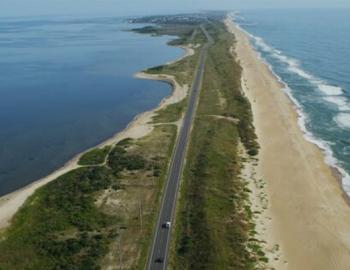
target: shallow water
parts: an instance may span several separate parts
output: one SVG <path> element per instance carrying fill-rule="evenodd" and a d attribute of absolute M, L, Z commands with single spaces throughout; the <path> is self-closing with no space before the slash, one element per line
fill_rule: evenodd
<path fill-rule="evenodd" d="M 152 37 L 125 31 L 138 26 L 126 23 L 120 18 L 100 18 L 42 17 L 40 18 L 22 18 L 0 19 L 0 191 L 0 195 L 10 192 L 44 176 L 61 166 L 76 154 L 99 143 L 122 129 L 139 113 L 154 107 L 171 92 L 171 86 L 161 82 L 135 79 L 132 75 L 137 71 L 172 60 L 182 55 L 182 49 L 166 46 L 171 37 Z"/>

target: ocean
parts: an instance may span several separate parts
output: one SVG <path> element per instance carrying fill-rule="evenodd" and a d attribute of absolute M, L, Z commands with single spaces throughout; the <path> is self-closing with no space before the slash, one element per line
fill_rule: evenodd
<path fill-rule="evenodd" d="M 290 10 L 245 10 L 233 15 L 235 22 L 244 30 L 249 33 L 252 43 L 264 61 L 269 64 L 270 68 L 285 86 L 284 90 L 290 97 L 298 109 L 300 126 L 304 132 L 307 139 L 317 145 L 324 151 L 327 164 L 337 168 L 342 176 L 343 189 L 350 195 L 350 61 L 350 9 L 304 9 L 292 9 Z"/>
<path fill-rule="evenodd" d="M 128 24 L 123 18 L 107 17 L 36 17 L 0 18 L 0 196 L 8 193 L 47 175 L 62 166 L 76 154 L 96 145 L 124 128 L 137 114 L 155 107 L 163 98 L 171 93 L 171 87 L 167 84 L 155 81 L 134 79 L 133 74 L 138 71 L 176 59 L 184 53 L 181 49 L 167 46 L 170 36 L 154 37 L 125 31 L 142 25 Z"/>

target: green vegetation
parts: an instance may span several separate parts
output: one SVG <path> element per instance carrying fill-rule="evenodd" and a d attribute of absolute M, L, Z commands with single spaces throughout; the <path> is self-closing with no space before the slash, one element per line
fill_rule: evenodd
<path fill-rule="evenodd" d="M 143 34 L 150 34 L 155 36 L 166 35 L 170 35 L 177 36 L 179 37 L 168 42 L 168 45 L 176 46 L 185 45 L 188 41 L 188 39 L 192 36 L 193 32 L 193 31 L 199 25 L 188 25 L 184 24 L 180 25 L 175 25 L 167 24 L 169 25 L 153 26 L 146 26 L 141 28 L 133 29 L 132 30 L 132 31 Z M 205 42 L 205 37 L 201 40 Z"/>
<path fill-rule="evenodd" d="M 186 58 L 180 60 L 176 62 L 169 65 L 164 65 L 151 68 L 146 70 L 147 73 L 154 74 L 166 74 L 174 76 L 177 82 L 181 85 L 187 85 L 191 84 L 194 73 L 193 73 L 196 67 L 198 60 L 200 46 L 195 49 L 195 54 Z"/>
<path fill-rule="evenodd" d="M 167 106 L 167 107 L 163 109 L 158 111 L 156 116 L 153 117 L 153 122 L 156 123 L 161 123 L 174 122 L 179 120 L 182 116 L 188 101 L 187 98 L 179 102 Z"/>
<path fill-rule="evenodd" d="M 222 23 L 214 23 L 205 25 L 216 43 L 209 48 L 203 84 L 187 157 L 177 214 L 174 241 L 170 260 L 172 269 L 256 269 L 258 262 L 267 261 L 258 243 L 250 240 L 254 230 L 254 226 L 248 200 L 249 190 L 245 181 L 240 177 L 241 159 L 238 153 L 238 146 L 241 141 L 250 155 L 255 155 L 259 149 L 253 127 L 250 105 L 241 90 L 240 80 L 241 76 L 241 68 L 234 58 L 230 53 L 230 49 L 234 42 L 234 37 L 228 33 Z"/>
<path fill-rule="evenodd" d="M 95 148 L 83 154 L 80 158 L 78 164 L 86 166 L 87 165 L 98 165 L 104 163 L 108 154 L 110 150 L 110 146 L 106 146 L 103 148 Z"/>
<path fill-rule="evenodd" d="M 171 23 L 161 24 L 157 26 L 146 26 L 142 28 L 131 30 L 136 32 L 157 35 L 173 35 L 178 37 L 171 41 L 168 45 L 179 46 L 192 46 L 194 51 L 193 55 L 167 65 L 161 65 L 147 69 L 145 72 L 151 74 L 163 74 L 172 75 L 180 85 L 186 85 L 190 88 L 195 70 L 198 62 L 199 52 L 203 43 L 206 42 L 206 37 L 200 29 L 199 23 L 181 23 L 181 20 L 176 20 L 176 23 Z M 153 122 L 157 124 L 160 123 L 166 123 L 178 121 L 183 114 L 187 106 L 188 99 L 187 98 L 179 102 L 168 106 L 158 111 L 156 116 L 153 117 Z M 148 18 L 152 19 L 153 17 Z"/>
<path fill-rule="evenodd" d="M 163 74 L 172 75 L 180 85 L 186 85 L 190 87 L 194 76 L 194 72 L 196 68 L 201 47 L 203 41 L 206 41 L 204 34 L 199 29 L 199 24 L 187 25 L 175 25 L 169 24 L 156 27 L 156 33 L 151 33 L 154 29 L 151 31 L 145 31 L 151 34 L 177 35 L 178 38 L 170 42 L 169 45 L 186 46 L 196 45 L 193 55 L 167 65 L 157 66 L 146 70 L 146 73 L 155 74 Z M 157 111 L 157 113 L 153 118 L 153 123 L 157 125 L 157 130 L 159 127 L 176 129 L 176 127 L 172 125 L 163 125 L 180 120 L 187 106 L 188 99 L 186 97 L 185 99 L 177 103 L 172 104 L 162 109 Z M 154 207 L 150 213 L 147 225 L 147 229 L 144 233 L 141 248 L 141 254 L 138 262 L 137 269 L 144 269 L 147 259 L 148 253 L 151 243 L 152 234 L 156 223 L 156 218 L 158 214 L 162 186 L 158 186 L 158 192 L 157 201 L 153 204 L 158 207 Z M 164 170 L 164 166 L 158 163 L 163 159 L 160 157 L 156 157 L 152 159 L 155 163 L 152 164 L 153 170 L 153 176 L 159 177 L 165 181 L 167 170 Z M 145 139 L 152 139 L 154 144 L 152 151 L 158 151 L 163 148 L 163 143 L 154 136 Z M 174 132 L 171 137 L 172 145 L 168 148 L 167 157 L 170 157 L 172 152 L 176 137 Z M 141 148 L 147 151 L 141 156 L 145 156 L 149 152 L 148 147 L 142 144 Z"/>
<path fill-rule="evenodd" d="M 117 185 L 118 181 L 109 168 L 96 167 L 92 168 L 81 168 L 68 173 L 35 192 L 16 215 L 10 228 L 5 234 L 3 239 L 0 243 L 0 269 L 98 269 L 98 262 L 106 252 L 106 248 L 113 238 L 117 216 L 108 215 L 98 210 L 94 203 L 93 193 L 108 188 L 113 184 Z"/>
<path fill-rule="evenodd" d="M 131 31 L 136 32 L 142 34 L 158 34 L 159 27 L 151 26 L 144 26 L 146 27 L 138 28 L 131 29 Z"/>
<path fill-rule="evenodd" d="M 207 27 L 209 32 L 215 40 L 215 46 L 210 47 L 208 54 L 206 76 L 213 88 L 216 89 L 218 102 L 215 106 L 207 106 L 205 113 L 210 114 L 219 114 L 223 116 L 230 117 L 238 120 L 238 131 L 240 139 L 246 148 L 249 154 L 254 155 L 258 153 L 259 146 L 256 140 L 256 135 L 254 129 L 251 109 L 249 101 L 242 92 L 241 85 L 241 68 L 239 64 L 235 59 L 235 56 L 230 53 L 230 49 L 234 43 L 234 36 L 227 32 L 224 25 L 220 22 L 215 24 L 211 24 Z"/>
<path fill-rule="evenodd" d="M 133 171 L 127 169 L 128 163 L 124 163 L 125 165 L 120 172 L 118 179 L 120 184 L 120 189 L 106 194 L 100 201 L 101 208 L 107 213 L 117 213 L 124 227 L 116 240 L 120 241 L 121 251 L 117 245 L 110 245 L 108 253 L 102 261 L 101 265 L 103 269 L 113 266 L 119 269 L 119 255 L 121 255 L 122 265 L 122 269 L 143 269 L 146 261 L 157 216 L 161 192 L 166 176 L 167 169 L 172 149 L 176 138 L 177 126 L 165 124 L 163 125 L 157 125 L 149 135 L 137 140 L 127 140 L 121 141 L 111 153 L 109 160 L 110 165 L 121 170 L 121 157 L 134 156 L 142 157 L 144 164 Z"/>
<path fill-rule="evenodd" d="M 145 160 L 141 155 L 131 154 L 127 154 L 127 151 L 122 147 L 117 145 L 114 148 L 111 152 L 109 157 L 108 164 L 113 170 L 118 172 L 124 170 L 124 169 L 129 170 L 137 170 L 145 168 L 146 161 Z"/>
<path fill-rule="evenodd" d="M 163 24 L 165 25 L 151 26 L 147 26 L 140 28 L 130 30 L 132 31 L 144 34 L 150 34 L 158 36 L 160 35 L 164 35 L 177 36 L 178 38 L 173 40 L 169 42 L 169 45 L 182 45 L 186 43 L 188 39 L 192 34 L 193 30 L 197 27 L 197 25 L 179 24 Z"/>
<path fill-rule="evenodd" d="M 14 217 L 11 227 L 1 235 L 0 248 L 0 269 L 8 270 L 27 269 L 39 270 L 44 269 L 98 269 L 117 264 L 120 251 L 127 258 L 134 258 L 130 266 L 142 268 L 145 262 L 156 217 L 160 196 L 173 146 L 175 141 L 177 128 L 172 125 L 161 125 L 156 127 L 150 135 L 138 140 L 125 139 L 121 141 L 108 152 L 108 163 L 100 166 L 87 166 L 71 171 L 36 191 Z M 114 249 L 119 238 L 125 238 L 122 243 L 123 251 Z M 137 203 L 141 198 L 143 211 L 141 217 Z M 122 200 L 122 205 L 114 205 L 114 200 Z M 140 227 L 140 218 L 142 218 L 142 227 Z"/>
<path fill-rule="evenodd" d="M 175 35 L 179 37 L 168 44 L 178 46 L 194 46 L 194 54 L 185 58 L 168 65 L 161 65 L 147 69 L 145 72 L 151 74 L 163 74 L 172 75 L 180 85 L 184 86 L 185 85 L 190 88 L 196 67 L 198 62 L 199 52 L 203 43 L 206 41 L 206 37 L 200 29 L 198 24 L 184 24 L 178 25 L 166 24 L 159 27 L 149 27 L 138 29 L 134 29 L 134 31 L 159 35 L 163 34 L 168 35 Z M 156 116 L 152 118 L 154 123 L 161 123 L 174 122 L 179 120 L 183 114 L 187 106 L 188 99 L 186 98 L 180 102 L 170 105 L 158 111 Z"/>
<path fill-rule="evenodd" d="M 180 60 L 168 65 L 162 65 L 150 68 L 146 70 L 147 73 L 154 74 L 165 74 L 174 76 L 177 82 L 181 85 L 190 85 L 192 81 L 195 69 L 198 61 L 199 53 L 198 53 L 201 48 L 201 46 L 206 40 L 205 36 L 200 29 L 198 25 L 188 25 L 184 24 L 180 25 L 172 25 L 166 24 L 159 27 L 150 27 L 154 30 L 150 30 L 146 33 L 158 35 L 173 35 L 178 37 L 170 42 L 169 41 L 169 45 L 178 46 L 195 46 L 194 50 L 195 54 Z M 135 29 L 132 31 L 140 32 L 144 32 L 145 30 Z M 150 29 L 148 26 L 146 29 Z"/>
<path fill-rule="evenodd" d="M 143 228 L 139 235 L 139 243 L 135 248 L 139 249 L 140 253 L 140 257 L 139 257 L 135 268 L 142 270 L 145 268 L 154 230 L 156 224 L 159 211 L 160 201 L 164 183 L 167 175 L 168 167 L 173 149 L 176 140 L 177 126 L 165 124 L 157 126 L 152 134 L 140 140 L 139 145 L 140 149 L 142 149 L 142 155 L 149 157 L 151 161 L 150 166 L 153 173 L 150 179 L 159 179 L 159 181 L 155 183 L 153 181 L 153 186 L 151 187 L 146 184 L 144 187 L 144 194 L 150 193 L 150 188 L 153 192 L 153 196 L 148 204 L 148 209 L 145 209 L 143 219 L 144 223 Z"/>

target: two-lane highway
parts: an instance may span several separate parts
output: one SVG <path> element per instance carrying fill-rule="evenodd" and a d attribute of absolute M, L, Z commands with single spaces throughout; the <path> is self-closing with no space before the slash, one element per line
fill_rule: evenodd
<path fill-rule="evenodd" d="M 191 89 L 189 98 L 188 107 L 184 119 L 175 147 L 171 161 L 163 197 L 160 211 L 148 260 L 147 269 L 150 270 L 165 269 L 167 265 L 167 258 L 170 241 L 171 229 L 164 225 L 168 222 L 173 223 L 175 208 L 180 180 L 190 133 L 195 113 L 203 76 L 207 51 L 209 47 L 213 42 L 211 37 L 203 26 L 200 28 L 207 38 L 207 43 L 202 48 L 200 54 L 199 61 Z"/>

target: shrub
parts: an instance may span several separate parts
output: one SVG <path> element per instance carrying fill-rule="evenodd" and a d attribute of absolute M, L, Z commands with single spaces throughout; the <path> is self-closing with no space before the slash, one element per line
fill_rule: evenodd
<path fill-rule="evenodd" d="M 93 149 L 88 152 L 87 152 L 80 157 L 78 164 L 81 165 L 95 165 L 102 164 L 105 160 L 110 150 L 110 146 L 107 146 L 103 148 L 97 148 Z"/>

